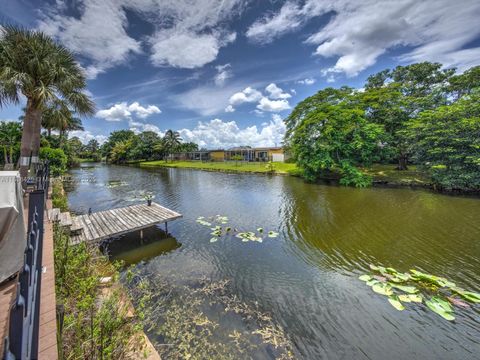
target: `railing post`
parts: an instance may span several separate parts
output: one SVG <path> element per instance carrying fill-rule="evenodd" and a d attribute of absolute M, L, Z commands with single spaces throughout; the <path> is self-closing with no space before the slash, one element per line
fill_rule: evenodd
<path fill-rule="evenodd" d="M 9 332 L 6 338 L 3 358 L 7 360 L 20 359 L 36 359 L 38 354 L 41 279 L 44 226 L 44 219 L 46 196 L 48 192 L 48 163 L 37 171 L 37 178 L 35 183 L 37 190 L 29 192 L 28 225 L 26 246 L 24 254 L 24 265 L 18 279 L 16 299 L 9 312 Z"/>
<path fill-rule="evenodd" d="M 32 304 L 32 312 L 34 312 L 33 322 L 31 325 L 31 340 L 32 338 L 30 353 L 32 358 L 36 358 L 38 351 L 39 322 L 40 306 L 40 297 L 42 266 L 43 238 L 44 230 L 44 221 L 45 197 L 45 190 L 37 190 L 29 193 L 29 227 L 28 231 L 36 233 L 35 239 L 36 243 L 35 269 L 31 269 L 32 273 L 36 280 L 36 285 L 34 291 L 34 301 Z"/>

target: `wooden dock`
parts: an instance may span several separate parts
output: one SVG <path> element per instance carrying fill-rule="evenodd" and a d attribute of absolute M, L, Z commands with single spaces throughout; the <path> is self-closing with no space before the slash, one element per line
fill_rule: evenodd
<path fill-rule="evenodd" d="M 84 241 L 91 242 L 99 242 L 106 239 L 149 227 L 161 223 L 166 223 L 182 217 L 182 215 L 153 202 L 150 207 L 146 204 L 141 204 L 87 214 L 71 218 L 71 244 L 77 244 Z"/>

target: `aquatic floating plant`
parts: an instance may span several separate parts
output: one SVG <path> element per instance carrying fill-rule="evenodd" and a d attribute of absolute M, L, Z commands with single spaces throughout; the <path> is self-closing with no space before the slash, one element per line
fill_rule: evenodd
<path fill-rule="evenodd" d="M 243 242 L 254 241 L 262 242 L 264 240 L 260 237 L 256 236 L 257 235 L 253 232 L 241 232 L 236 235 L 236 237 L 242 239 Z"/>
<path fill-rule="evenodd" d="M 221 236 L 231 235 L 235 235 L 235 237 L 240 239 L 244 242 L 252 241 L 259 242 L 263 242 L 263 238 L 262 236 L 265 232 L 263 228 L 257 228 L 257 232 L 250 231 L 246 232 L 240 232 L 235 228 L 228 226 L 224 227 L 220 226 L 227 224 L 229 220 L 226 216 L 217 215 L 212 217 L 207 218 L 203 216 L 198 217 L 195 221 L 201 225 L 208 226 L 212 230 L 211 235 L 213 236 L 210 240 L 211 243 L 218 241 Z M 278 237 L 279 233 L 274 231 L 268 231 L 267 236 L 270 238 L 274 238 Z M 220 225 L 214 225 L 215 223 Z"/>
<path fill-rule="evenodd" d="M 109 181 L 104 185 L 108 188 L 113 188 L 121 186 L 125 186 L 128 185 L 125 181 L 117 180 L 113 180 Z"/>
<path fill-rule="evenodd" d="M 432 311 L 450 321 L 454 320 L 454 306 L 467 308 L 471 306 L 466 302 L 475 303 L 480 303 L 480 294 L 462 289 L 452 282 L 442 277 L 424 273 L 417 270 L 413 269 L 408 273 L 402 273 L 390 267 L 386 267 L 370 265 L 371 269 L 380 274 L 365 274 L 360 276 L 359 279 L 371 287 L 374 292 L 388 297 L 389 303 L 396 309 L 400 311 L 405 309 L 404 303 L 424 303 Z"/>

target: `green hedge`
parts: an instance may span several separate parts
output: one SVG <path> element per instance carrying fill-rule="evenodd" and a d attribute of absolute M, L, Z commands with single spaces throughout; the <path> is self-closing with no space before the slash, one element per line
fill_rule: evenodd
<path fill-rule="evenodd" d="M 48 160 L 50 167 L 50 174 L 53 176 L 59 176 L 63 174 L 67 169 L 67 162 L 68 160 L 66 155 L 62 149 L 56 149 L 45 147 L 40 149 L 40 158 L 44 160 Z"/>

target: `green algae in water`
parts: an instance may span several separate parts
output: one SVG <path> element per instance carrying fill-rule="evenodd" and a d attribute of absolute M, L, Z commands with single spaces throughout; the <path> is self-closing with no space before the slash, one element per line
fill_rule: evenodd
<path fill-rule="evenodd" d="M 261 310 L 257 303 L 248 303 L 239 299 L 233 292 L 228 280 L 213 281 L 207 278 L 184 280 L 180 285 L 175 281 L 170 281 L 158 275 L 146 277 L 132 271 L 128 271 L 127 278 L 129 291 L 138 313 L 143 320 L 143 325 L 152 342 L 162 358 L 171 359 L 240 359 L 261 358 L 294 359 L 293 345 L 283 328 L 275 322 L 271 315 Z"/>

